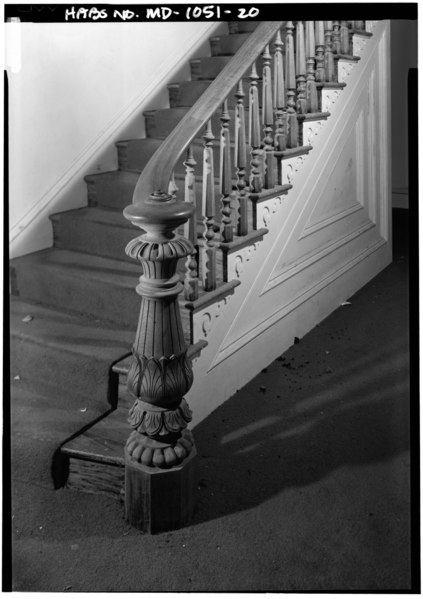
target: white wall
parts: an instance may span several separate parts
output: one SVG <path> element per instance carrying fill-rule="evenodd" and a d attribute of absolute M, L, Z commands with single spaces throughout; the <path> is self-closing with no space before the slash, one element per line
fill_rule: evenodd
<path fill-rule="evenodd" d="M 417 67 L 417 21 L 394 19 L 391 23 L 391 69 L 392 111 L 392 175 L 393 207 L 408 208 L 408 100 L 407 85 L 409 69 Z"/>
<path fill-rule="evenodd" d="M 210 23 L 162 23 L 65 23 L 61 24 L 35 23 L 20 23 L 21 70 L 17 73 L 8 72 L 9 84 L 10 241 L 12 257 L 48 247 L 52 244 L 52 230 L 47 216 L 52 213 L 86 205 L 86 192 L 83 176 L 89 173 L 116 169 L 114 142 L 119 139 L 144 136 L 143 110 L 168 106 L 165 83 L 189 78 L 188 58 L 209 53 L 207 38 L 224 24 Z"/>

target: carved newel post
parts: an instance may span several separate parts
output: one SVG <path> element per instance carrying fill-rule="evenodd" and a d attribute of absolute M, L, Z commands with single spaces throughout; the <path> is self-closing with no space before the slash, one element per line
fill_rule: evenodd
<path fill-rule="evenodd" d="M 184 288 L 176 271 L 178 259 L 184 259 L 195 250 L 190 241 L 174 234 L 174 230 L 189 219 L 195 209 L 191 204 L 178 201 L 171 195 L 158 192 L 152 194 L 146 201 L 130 205 L 124 211 L 124 216 L 146 232 L 126 245 L 126 254 L 142 263 L 143 273 L 136 291 L 142 297 L 139 321 L 127 383 L 128 391 L 136 399 L 129 413 L 129 422 L 133 429 L 125 446 L 125 511 L 128 522 L 140 530 L 153 533 L 180 527 L 188 521 L 194 506 L 195 473 L 194 466 L 196 452 L 192 434 L 186 427 L 191 418 L 191 412 L 183 396 L 191 387 L 193 380 L 192 370 L 183 333 L 177 297 Z"/>

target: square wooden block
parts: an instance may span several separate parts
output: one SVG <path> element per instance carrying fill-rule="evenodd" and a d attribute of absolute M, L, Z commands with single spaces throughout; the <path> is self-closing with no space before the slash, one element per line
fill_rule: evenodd
<path fill-rule="evenodd" d="M 193 513 L 195 502 L 195 494 L 197 486 L 196 475 L 197 452 L 194 446 L 190 454 L 182 464 L 169 469 L 162 469 L 145 466 L 135 461 L 125 452 L 125 517 L 130 524 L 138 529 L 152 534 L 180 528 L 187 524 Z"/>

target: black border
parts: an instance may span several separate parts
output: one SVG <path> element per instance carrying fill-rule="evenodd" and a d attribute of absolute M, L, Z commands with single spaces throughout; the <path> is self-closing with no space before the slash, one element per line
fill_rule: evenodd
<path fill-rule="evenodd" d="M 4 19 L 6 23 L 9 18 L 18 18 L 23 22 L 43 22 L 47 23 L 70 22 L 123 22 L 121 17 L 113 16 L 115 10 L 121 13 L 126 10 L 134 13 L 129 22 L 154 22 L 146 17 L 147 8 L 155 10 L 162 6 L 168 9 L 164 12 L 166 18 L 157 17 L 153 20 L 172 22 L 191 20 L 197 21 L 275 20 L 275 16 L 282 18 L 288 13 L 291 20 L 303 19 L 305 12 L 309 19 L 330 19 L 334 18 L 345 19 L 353 19 L 359 10 L 361 18 L 372 20 L 378 20 L 398 18 L 416 20 L 418 3 L 407 2 L 401 3 L 333 3 L 273 4 L 257 2 L 258 3 L 226 4 L 213 3 L 180 4 L 121 4 L 5 4 Z M 200 7 L 213 7 L 213 16 L 207 18 L 203 15 L 196 18 L 187 18 L 187 10 Z M 82 8 L 88 9 L 86 15 L 81 14 L 79 18 L 66 18 L 67 11 L 77 10 Z M 252 7 L 259 9 L 259 15 L 241 17 L 240 9 L 245 8 L 245 16 Z M 107 16 L 99 16 L 102 10 Z M 88 13 L 93 8 L 92 14 Z"/>

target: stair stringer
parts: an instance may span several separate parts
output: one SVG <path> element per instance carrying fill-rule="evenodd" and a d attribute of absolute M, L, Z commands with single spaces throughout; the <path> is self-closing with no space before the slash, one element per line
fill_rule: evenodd
<path fill-rule="evenodd" d="M 389 41 L 389 22 L 383 21 L 377 24 L 359 62 L 348 76 L 347 86 L 331 109 L 331 115 L 315 138 L 312 151 L 298 167 L 293 187 L 287 195 L 273 197 L 259 205 L 258 226 L 265 222 L 270 232 L 248 254 L 237 274 L 241 282 L 228 302 L 221 301 L 194 316 L 194 342 L 206 332 L 207 346 L 194 362 L 194 383 L 187 397 L 194 414 L 193 425 L 197 424 L 294 343 L 295 337 L 301 338 L 391 262 L 390 97 L 385 91 L 390 88 Z M 337 162 L 340 169 L 355 167 L 355 176 L 348 181 L 347 197 L 341 200 L 337 187 L 346 173 L 332 167 Z"/>

